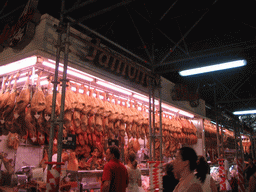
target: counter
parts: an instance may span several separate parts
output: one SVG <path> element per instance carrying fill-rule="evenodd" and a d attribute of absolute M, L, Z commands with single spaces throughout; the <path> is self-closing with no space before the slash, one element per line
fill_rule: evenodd
<path fill-rule="evenodd" d="M 71 171 L 67 170 L 67 174 L 69 177 L 71 181 L 76 181 L 78 182 L 79 190 L 80 192 L 85 191 L 87 191 L 91 189 L 94 189 L 94 191 L 100 190 L 101 184 L 101 179 L 103 171 L 104 170 L 87 170 Z"/>

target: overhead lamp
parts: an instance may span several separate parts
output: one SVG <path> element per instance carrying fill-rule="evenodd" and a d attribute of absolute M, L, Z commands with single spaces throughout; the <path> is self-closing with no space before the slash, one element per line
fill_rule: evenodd
<path fill-rule="evenodd" d="M 138 94 L 134 94 L 133 97 L 140 100 L 147 102 L 149 102 L 149 98 L 146 96 Z M 156 99 L 155 101 L 155 105 L 159 105 L 159 103 Z"/>
<path fill-rule="evenodd" d="M 247 60 L 236 60 L 238 61 L 233 61 L 219 64 L 208 66 L 202 67 L 191 69 L 181 71 L 178 73 L 182 76 L 189 76 L 199 74 L 210 72 L 223 70 L 228 69 L 239 67 L 245 66 L 247 62 L 245 61 Z"/>
<path fill-rule="evenodd" d="M 246 110 L 242 111 L 236 111 L 232 113 L 235 115 L 242 115 L 255 114 L 256 112 L 256 110 Z"/>
<path fill-rule="evenodd" d="M 40 85 L 45 85 L 49 83 L 49 81 L 47 80 L 43 80 L 47 78 L 47 76 L 44 76 L 40 78 L 41 82 L 40 80 Z M 17 79 L 17 83 L 21 83 L 26 81 L 28 78 L 29 77 L 22 77 Z M 30 78 L 31 81 L 33 79 L 36 80 L 38 76 L 36 73 L 34 76 L 33 74 Z M 14 84 L 15 80 L 13 80 L 12 79 L 11 84 Z M 6 84 L 8 84 L 7 82 Z"/>
<path fill-rule="evenodd" d="M 10 63 L 6 65 L 0 67 L 0 75 L 3 75 L 7 73 L 13 72 L 15 70 L 21 70 L 21 69 L 35 65 L 37 61 L 37 57 L 35 56 L 31 56 L 33 57 L 27 57 L 29 58 L 22 59 L 18 61 Z"/>
<path fill-rule="evenodd" d="M 116 85 L 112 83 L 102 81 L 98 81 L 97 79 L 96 84 L 97 84 L 101 85 L 105 87 L 119 92 L 127 95 L 132 95 L 132 92 L 126 89 L 121 87 L 121 86 Z"/>
<path fill-rule="evenodd" d="M 68 66 L 67 73 L 68 74 L 84 80 L 92 82 L 94 79 L 85 75 L 88 75 L 82 72 L 79 72 L 79 73 L 69 69 L 71 68 L 69 67 Z M 50 63 L 46 61 L 44 61 L 41 63 L 45 66 L 49 67 L 53 69 L 55 69 L 55 64 Z M 58 70 L 62 72 L 63 72 L 63 67 L 61 66 L 59 66 Z"/>
<path fill-rule="evenodd" d="M 81 73 L 82 73 L 87 76 L 93 78 L 98 78 L 90 74 L 82 72 L 79 70 L 75 68 L 73 68 L 69 66 L 68 65 L 68 69 L 73 70 L 71 71 L 75 71 Z M 49 59 L 47 60 L 55 65 L 56 61 Z M 64 66 L 64 64 L 60 63 L 59 64 L 60 66 Z"/>
<path fill-rule="evenodd" d="M 162 104 L 162 107 L 166 109 L 175 112 L 173 113 L 178 113 L 185 116 L 190 118 L 194 118 L 194 115 L 190 113 L 184 111 L 176 108 L 174 107 L 172 107 L 166 104 Z"/>
<path fill-rule="evenodd" d="M 186 116 L 190 118 L 194 118 L 194 115 L 191 114 L 187 112 L 183 111 L 179 111 L 179 114 Z"/>
<path fill-rule="evenodd" d="M 166 114 L 171 115 L 172 115 L 173 117 L 174 113 L 166 112 L 168 111 L 162 111 Z"/>

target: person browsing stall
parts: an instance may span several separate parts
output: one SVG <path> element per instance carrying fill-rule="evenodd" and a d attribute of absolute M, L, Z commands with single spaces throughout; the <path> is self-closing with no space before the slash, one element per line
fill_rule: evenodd
<path fill-rule="evenodd" d="M 175 186 L 174 192 L 203 192 L 202 188 L 201 183 L 196 177 L 194 173 L 195 168 L 196 170 L 197 162 L 197 155 L 193 148 L 187 147 L 182 147 L 177 151 L 175 160 L 173 162 L 173 171 L 175 175 L 179 180 L 179 184 Z"/>
<path fill-rule="evenodd" d="M 206 160 L 202 155 L 201 158 L 200 156 L 197 163 L 196 174 L 197 178 L 201 181 L 202 185 L 202 188 L 204 192 L 217 192 L 217 187 L 214 180 L 213 179 L 210 174 L 210 168 Z"/>
<path fill-rule="evenodd" d="M 126 159 L 127 159 L 128 164 L 126 166 L 128 172 L 129 182 L 126 192 L 138 192 L 142 190 L 139 190 L 139 187 L 141 187 L 141 182 L 142 184 L 141 177 L 141 172 L 137 167 L 136 154 L 132 151 L 130 151 L 127 155 Z"/>
<path fill-rule="evenodd" d="M 128 173 L 126 168 L 120 161 L 120 151 L 118 147 L 114 145 L 107 148 L 106 153 L 106 160 L 109 162 L 105 164 L 103 171 L 102 179 L 101 192 L 125 192 L 129 182 Z"/>

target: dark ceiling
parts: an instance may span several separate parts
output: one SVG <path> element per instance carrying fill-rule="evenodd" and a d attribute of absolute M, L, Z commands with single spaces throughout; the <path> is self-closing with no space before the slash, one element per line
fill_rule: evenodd
<path fill-rule="evenodd" d="M 175 83 L 187 84 L 191 92 L 199 91 L 200 98 L 204 99 L 209 107 L 214 107 L 214 88 L 216 88 L 216 100 L 219 107 L 231 113 L 236 110 L 256 108 L 256 85 L 255 80 L 256 76 L 255 55 L 256 41 L 255 37 L 256 31 L 256 13 L 255 9 L 256 5 L 256 0 L 237 1 L 231 0 L 197 0 L 193 1 L 189 0 L 151 0 L 113 0 L 109 1 L 103 0 L 66 0 L 65 5 L 66 12 L 64 21 L 70 21 L 68 18 L 74 19 L 87 28 L 87 29 L 76 24 L 72 26 L 93 37 L 98 37 L 95 32 L 107 38 L 108 40 L 101 38 L 102 42 L 113 49 L 122 53 L 134 60 Z M 225 61 L 235 60 L 236 59 L 247 59 L 247 65 L 243 67 L 221 72 L 189 77 L 179 77 L 178 70 L 189 68 Z M 60 18 L 61 4 L 61 0 L 39 0 L 38 9 L 41 14 L 47 13 L 58 19 Z M 6 0 L 0 2 L 0 22 L 5 24 L 8 13 L 26 3 L 28 0 Z M 249 127 L 255 127 L 255 116 L 242 117 Z M 109 42 L 108 39 L 124 48 L 125 49 L 121 49 Z M 89 27 L 92 31 L 88 31 Z"/>

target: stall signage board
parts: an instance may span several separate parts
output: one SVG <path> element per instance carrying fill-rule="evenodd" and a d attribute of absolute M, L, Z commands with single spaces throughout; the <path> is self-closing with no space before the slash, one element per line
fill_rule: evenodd
<path fill-rule="evenodd" d="M 65 136 L 62 141 L 63 145 L 62 143 L 62 148 L 65 149 L 76 149 L 76 135 L 74 134 L 68 134 L 66 138 Z"/>
<path fill-rule="evenodd" d="M 77 50 L 74 54 L 79 57 L 80 60 L 88 62 L 91 62 L 98 67 L 100 67 L 114 74 L 123 76 L 125 79 L 129 79 L 130 81 L 135 82 L 144 86 L 147 87 L 151 84 L 152 85 L 158 87 L 160 86 L 160 76 L 151 72 L 151 71 L 133 61 L 129 60 L 120 54 L 115 52 L 111 50 L 106 47 L 102 47 L 99 39 L 96 39 L 96 44 L 83 39 L 74 34 L 70 34 L 75 38 L 81 41 L 86 44 L 83 50 Z"/>
<path fill-rule="evenodd" d="M 17 21 L 12 24 L 11 26 L 7 23 L 4 27 L 0 35 L 0 53 L 5 49 L 3 48 L 11 47 L 17 49 L 22 49 L 27 45 L 30 43 L 34 36 L 35 32 L 36 26 L 40 20 L 41 16 L 37 10 L 38 0 L 28 0 L 28 1 L 23 11 Z"/>
<path fill-rule="evenodd" d="M 190 101 L 191 108 L 192 107 L 197 107 L 199 104 L 199 93 L 197 92 L 189 92 L 187 85 L 180 84 L 176 84 L 172 90 L 171 91 L 172 100 L 175 101 Z"/>

